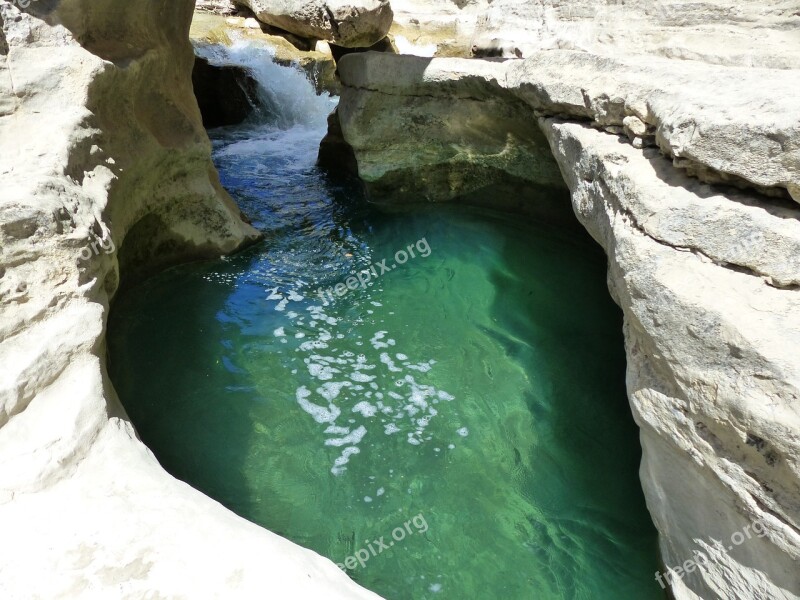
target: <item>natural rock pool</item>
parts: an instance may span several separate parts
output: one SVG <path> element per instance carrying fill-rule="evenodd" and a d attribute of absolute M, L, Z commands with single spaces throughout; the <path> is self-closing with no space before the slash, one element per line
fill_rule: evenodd
<path fill-rule="evenodd" d="M 239 56 L 243 63 L 254 64 L 270 107 L 255 124 L 213 132 L 216 161 L 224 183 L 267 239 L 237 256 L 172 269 L 122 294 L 114 304 L 109 331 L 110 369 L 115 386 L 141 436 L 168 471 L 247 518 L 343 564 L 352 578 L 387 598 L 640 599 L 664 597 L 652 574 L 658 569 L 656 538 L 636 475 L 642 451 L 626 398 L 621 314 L 605 289 L 605 258 L 589 238 L 483 210 L 446 206 L 387 214 L 364 202 L 355 184 L 332 180 L 313 167 L 331 100 L 315 96 L 299 72 Z M 366 286 L 347 287 L 347 278 L 362 270 L 370 275 Z"/>

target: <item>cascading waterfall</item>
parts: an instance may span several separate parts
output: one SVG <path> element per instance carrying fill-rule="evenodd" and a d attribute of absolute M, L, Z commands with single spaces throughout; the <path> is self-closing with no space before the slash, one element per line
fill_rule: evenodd
<path fill-rule="evenodd" d="M 222 182 L 265 235 L 265 242 L 237 256 L 169 270 L 121 298 L 113 311 L 109 337 L 112 378 L 139 433 L 168 470 L 250 519 L 340 563 L 354 579 L 390 599 L 537 598 L 657 598 L 655 533 L 645 509 L 637 475 L 640 451 L 625 395 L 620 315 L 605 290 L 605 261 L 589 240 L 483 210 L 448 207 L 420 207 L 410 212 L 383 214 L 363 200 L 358 184 L 331 179 L 313 165 L 335 99 L 318 95 L 300 70 L 276 66 L 268 49 L 240 41 L 229 48 L 207 47 L 200 50 L 213 64 L 245 66 L 259 83 L 262 105 L 249 123 L 210 132 Z M 368 271 L 366 284 L 347 279 Z"/>
<path fill-rule="evenodd" d="M 327 94 L 318 95 L 304 73 L 298 69 L 281 66 L 274 62 L 275 53 L 271 48 L 252 42 L 236 40 L 230 46 L 220 45 L 201 45 L 196 48 L 197 55 L 208 60 L 210 64 L 217 66 L 233 66 L 245 69 L 258 82 L 259 105 L 255 106 L 256 113 L 251 122 L 273 127 L 282 130 L 301 128 L 325 133 L 327 116 L 336 105 L 336 99 Z M 314 144 L 319 143 L 319 136 Z"/>

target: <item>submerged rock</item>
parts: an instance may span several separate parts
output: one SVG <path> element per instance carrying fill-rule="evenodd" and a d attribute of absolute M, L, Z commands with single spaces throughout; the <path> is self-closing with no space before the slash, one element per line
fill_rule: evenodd
<path fill-rule="evenodd" d="M 389 0 L 237 0 L 238 3 L 252 10 L 260 21 L 302 37 L 329 41 L 344 47 L 369 47 L 386 37 L 393 21 L 393 13 Z"/>

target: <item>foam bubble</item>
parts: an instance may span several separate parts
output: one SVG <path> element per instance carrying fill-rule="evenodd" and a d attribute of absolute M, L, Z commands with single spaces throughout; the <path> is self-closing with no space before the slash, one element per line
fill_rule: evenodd
<path fill-rule="evenodd" d="M 352 385 L 350 382 L 326 382 L 316 390 L 317 393 L 330 402 L 331 402 L 338 397 L 344 387 L 348 387 Z"/>
<path fill-rule="evenodd" d="M 357 371 L 350 374 L 350 378 L 354 381 L 366 383 L 374 380 L 375 378 L 374 376 L 370 376 Z"/>
<path fill-rule="evenodd" d="M 359 413 L 366 418 L 373 417 L 377 412 L 376 407 L 368 402 L 362 401 L 357 404 L 353 407 L 352 412 Z"/>
<path fill-rule="evenodd" d="M 307 399 L 312 394 L 304 385 L 296 390 L 296 399 L 301 408 L 313 417 L 316 422 L 321 423 L 333 423 L 341 413 L 340 409 L 332 404 L 327 408 L 314 404 Z"/>
<path fill-rule="evenodd" d="M 325 440 L 325 445 L 330 446 L 334 446 L 355 445 L 361 442 L 367 432 L 365 426 L 361 426 L 356 429 L 345 436 L 340 438 L 330 438 Z"/>
<path fill-rule="evenodd" d="M 349 462 L 349 460 L 352 455 L 360 453 L 360 449 L 354 446 L 352 447 L 348 447 L 343 450 L 341 455 L 335 459 L 331 472 L 335 475 L 341 475 L 346 469 L 345 465 Z"/>

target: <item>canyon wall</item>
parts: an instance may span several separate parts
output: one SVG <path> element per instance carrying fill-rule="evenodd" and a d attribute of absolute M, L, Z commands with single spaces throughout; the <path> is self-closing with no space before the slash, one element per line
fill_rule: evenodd
<path fill-rule="evenodd" d="M 564 9 L 580 10 L 581 3 L 563 3 L 553 17 L 516 18 L 497 0 L 476 21 L 486 27 L 494 10 L 515 27 L 516 45 L 528 43 L 525 60 L 434 58 L 365 54 L 344 57 L 339 65 L 344 92 L 330 135 L 350 148 L 359 176 L 383 201 L 467 201 L 513 208 L 520 200 L 550 206 L 554 196 L 536 192 L 567 184 L 576 216 L 608 254 L 610 293 L 624 311 L 630 406 L 641 433 L 643 456 L 640 474 L 648 506 L 659 533 L 664 565 L 689 569 L 670 578 L 675 598 L 800 598 L 800 330 L 800 107 L 797 103 L 800 14 L 784 2 L 734 7 L 716 3 L 663 2 L 626 13 L 630 22 L 649 26 L 648 42 L 628 51 L 636 31 L 607 27 L 604 18 L 588 24 L 584 46 L 576 44 L 575 29 L 562 23 Z M 526 33 L 542 25 L 563 35 L 560 42 L 536 49 L 546 40 Z M 493 186 L 503 175 L 527 189 L 525 195 L 508 199 L 508 189 Z M 541 10 L 548 2 L 515 2 L 516 11 Z M 777 39 L 750 36 L 759 29 L 781 32 Z M 701 568 L 686 561 L 698 560 L 696 551 L 709 558 Z M 621 15 L 621 7 L 609 1 L 600 5 Z"/>
<path fill-rule="evenodd" d="M 345 56 L 340 69 L 345 86 L 340 115 L 334 125 L 368 184 L 405 202 L 424 191 L 431 201 L 482 199 L 514 209 L 519 191 L 545 186 L 549 201 L 570 190 L 574 212 L 608 254 L 610 292 L 624 310 L 630 404 L 642 434 L 642 482 L 667 566 L 681 565 L 697 548 L 715 556 L 708 566 L 672 580 L 677 598 L 797 598 L 800 594 L 800 458 L 798 254 L 800 119 L 797 106 L 800 11 L 792 0 L 734 4 L 663 1 L 648 4 L 504 0 L 457 2 L 392 2 L 398 29 L 453 52 L 511 43 L 525 61 L 425 59 L 368 54 Z M 104 336 L 109 303 L 121 285 L 174 262 L 211 257 L 234 250 L 258 238 L 219 184 L 191 86 L 192 52 L 188 39 L 192 0 L 0 0 L 0 480 L 0 597 L 11 599 L 185 597 L 375 598 L 348 580 L 332 563 L 244 520 L 166 473 L 136 436 L 106 376 Z M 510 181 L 503 198 L 485 198 L 485 191 Z M 749 537 L 728 550 L 733 535 L 746 531 Z M 368 113 L 377 119 L 371 130 L 362 116 Z M 753 536 L 754 522 L 766 533 Z"/>
<path fill-rule="evenodd" d="M 770 0 L 763 2 L 732 2 L 724 0 L 660 0 L 645 2 L 614 0 L 393 0 L 394 18 L 393 32 L 400 34 L 419 44 L 437 44 L 440 56 L 463 55 L 474 46 L 485 48 L 493 41 L 517 47 L 525 58 L 540 50 L 566 49 L 618 56 L 643 54 L 674 58 L 701 60 L 714 64 L 796 69 L 800 61 L 797 19 L 800 7 L 794 0 Z"/>
<path fill-rule="evenodd" d="M 0 365 L 0 597 L 9 600 L 69 598 L 375 598 L 351 582 L 334 564 L 240 518 L 187 485 L 170 477 L 137 437 L 106 375 L 105 338 L 109 302 L 122 283 L 174 262 L 211 257 L 233 251 L 258 237 L 220 186 L 190 81 L 194 58 L 188 35 L 193 6 L 192 0 L 48 0 L 9 2 L 0 0 Z"/>

